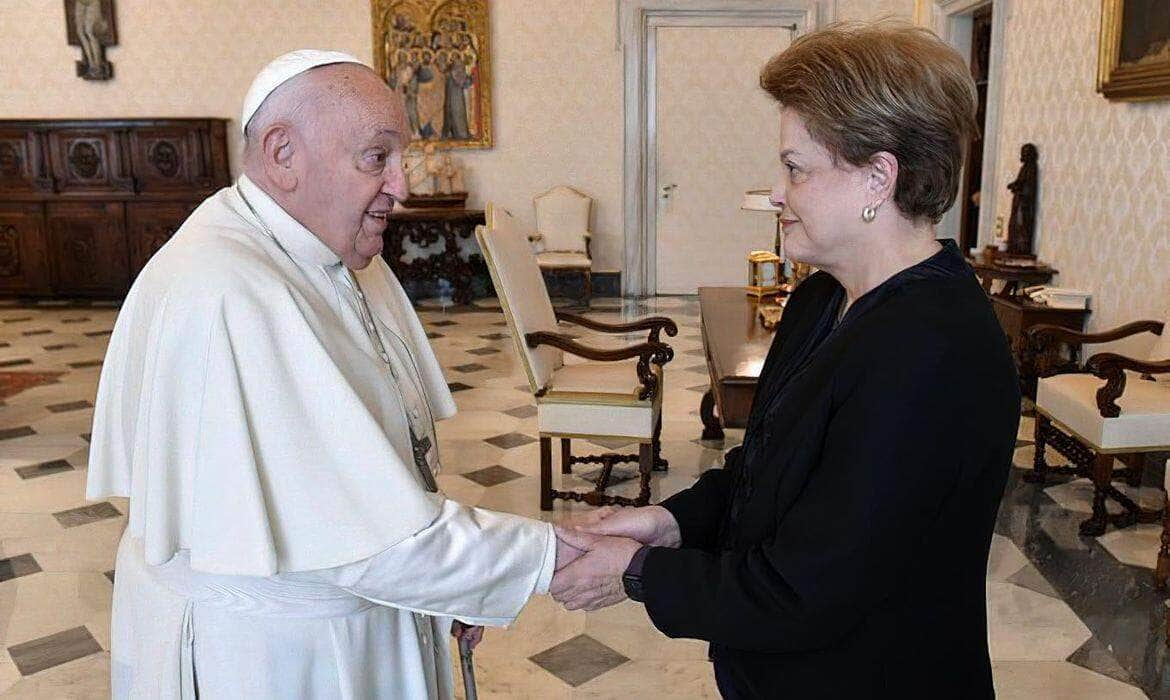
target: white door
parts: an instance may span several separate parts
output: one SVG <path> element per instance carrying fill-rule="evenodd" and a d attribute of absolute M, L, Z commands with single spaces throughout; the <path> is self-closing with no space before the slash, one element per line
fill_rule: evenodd
<path fill-rule="evenodd" d="M 657 27 L 655 59 L 656 201 L 656 291 L 660 294 L 694 294 L 699 286 L 745 285 L 749 251 L 774 248 L 775 219 L 772 213 L 739 210 L 744 191 L 771 187 L 778 174 L 778 106 L 759 86 L 759 70 L 769 58 L 789 46 L 791 30 L 784 27 Z"/>

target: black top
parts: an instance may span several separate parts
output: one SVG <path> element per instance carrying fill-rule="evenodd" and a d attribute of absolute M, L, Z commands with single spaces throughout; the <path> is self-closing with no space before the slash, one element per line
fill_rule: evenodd
<path fill-rule="evenodd" d="M 844 290 L 828 273 L 813 274 L 790 298 L 762 372 L 743 445 L 727 453 L 724 468 L 706 472 L 695 485 L 663 502 L 681 525 L 682 549 L 650 548 L 642 570 L 646 608 L 655 625 L 668 636 L 707 639 L 723 674 L 747 697 L 916 697 L 919 692 L 946 698 L 993 696 L 986 627 L 985 576 L 991 533 L 1012 457 L 1019 418 L 1020 397 L 1014 364 L 988 299 L 952 241 L 942 241 L 944 250 L 896 275 L 856 301 L 835 326 Z"/>

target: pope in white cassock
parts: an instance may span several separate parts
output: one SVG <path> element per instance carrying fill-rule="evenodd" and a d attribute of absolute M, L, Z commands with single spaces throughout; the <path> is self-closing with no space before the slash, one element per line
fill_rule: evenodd
<path fill-rule="evenodd" d="M 417 317 L 398 282 L 379 256 L 387 213 L 406 193 L 400 158 L 408 136 L 403 106 L 373 71 L 345 53 L 299 51 L 282 56 L 261 71 L 246 96 L 241 122 L 245 130 L 244 176 L 203 203 L 142 271 L 122 307 L 104 364 L 95 411 L 87 497 L 129 496 L 129 523 L 118 550 L 112 617 L 112 690 L 115 698 L 450 698 L 454 692 L 447 638 L 454 617 L 470 625 L 502 625 L 514 620 L 531 595 L 546 593 L 554 570 L 580 553 L 558 542 L 549 523 L 459 505 L 437 490 L 433 474 L 439 466 L 434 421 L 453 415 L 455 405 Z"/>

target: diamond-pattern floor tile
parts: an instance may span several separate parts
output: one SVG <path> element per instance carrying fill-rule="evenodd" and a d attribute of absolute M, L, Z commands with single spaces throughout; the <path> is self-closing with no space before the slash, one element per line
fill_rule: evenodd
<path fill-rule="evenodd" d="M 101 646 L 86 627 L 78 627 L 8 647 L 9 654 L 22 675 L 26 676 L 102 651 Z"/>
<path fill-rule="evenodd" d="M 0 582 L 40 572 L 42 569 L 34 557 L 30 554 L 22 554 L 22 555 L 11 557 L 4 559 L 0 559 Z"/>
<path fill-rule="evenodd" d="M 502 412 L 508 415 L 517 418 L 523 419 L 535 416 L 538 412 L 536 407 L 532 405 L 523 405 Z"/>
<path fill-rule="evenodd" d="M 485 442 L 504 449 L 511 449 L 538 441 L 536 439 L 524 434 L 512 432 L 485 439 Z"/>
<path fill-rule="evenodd" d="M 121 514 L 110 502 L 102 502 L 54 513 L 54 516 L 63 527 L 70 528 L 88 524 L 101 520 L 120 516 Z"/>
<path fill-rule="evenodd" d="M 531 657 L 530 660 L 571 686 L 577 687 L 629 661 L 627 657 L 587 635 L 581 634 Z"/>
<path fill-rule="evenodd" d="M 503 483 L 517 479 L 522 478 L 524 475 L 507 468 L 500 465 L 494 465 L 462 474 L 462 476 L 475 482 L 485 487 L 491 487 Z"/>
<path fill-rule="evenodd" d="M 453 370 L 465 373 L 472 373 L 488 369 L 487 366 L 477 363 L 469 363 L 452 367 Z"/>

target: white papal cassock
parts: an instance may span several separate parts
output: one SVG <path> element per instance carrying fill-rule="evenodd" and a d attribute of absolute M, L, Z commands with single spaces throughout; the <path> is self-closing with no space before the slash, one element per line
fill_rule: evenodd
<path fill-rule="evenodd" d="M 451 616 L 472 624 L 501 625 L 513 620 L 532 593 L 546 593 L 555 563 L 556 540 L 550 524 L 462 506 L 429 489 L 421 463 L 438 468 L 433 421 L 454 414 L 454 403 L 427 339 L 400 285 L 380 258 L 356 274 L 343 267 L 334 253 L 244 176 L 204 202 L 143 270 L 122 307 L 105 361 L 96 402 L 87 497 L 129 496 L 129 522 L 117 555 L 112 624 L 112 684 L 115 698 L 206 698 L 451 698 L 453 681 L 447 639 Z"/>

